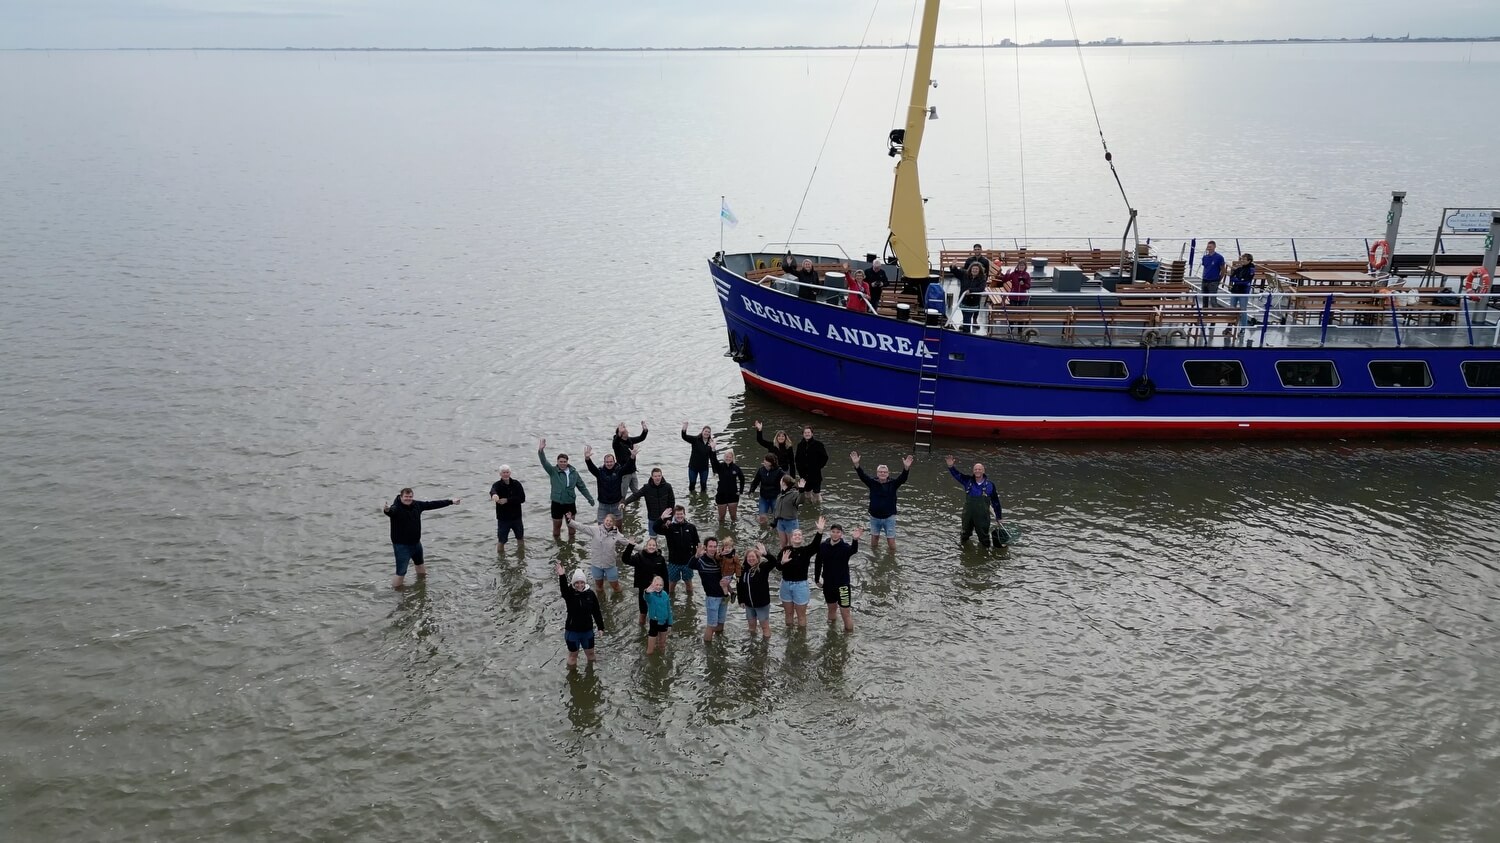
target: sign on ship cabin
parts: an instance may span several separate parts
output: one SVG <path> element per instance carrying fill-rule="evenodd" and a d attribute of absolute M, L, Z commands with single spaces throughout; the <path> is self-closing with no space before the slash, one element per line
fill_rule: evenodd
<path fill-rule="evenodd" d="M 761 318 L 789 329 L 826 337 L 827 339 L 859 347 L 919 358 L 931 358 L 935 356 L 921 339 L 914 343 L 910 339 L 881 332 L 875 332 L 827 323 L 822 330 L 814 320 L 764 305 L 742 295 L 741 300 L 746 310 Z"/>

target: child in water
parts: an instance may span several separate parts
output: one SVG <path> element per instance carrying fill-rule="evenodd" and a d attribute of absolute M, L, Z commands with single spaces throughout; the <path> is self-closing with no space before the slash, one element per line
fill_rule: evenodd
<path fill-rule="evenodd" d="M 658 650 L 665 652 L 673 619 L 670 596 L 664 591 L 664 579 L 660 576 L 655 576 L 644 594 L 648 612 L 649 626 L 646 652 L 649 655 Z"/>

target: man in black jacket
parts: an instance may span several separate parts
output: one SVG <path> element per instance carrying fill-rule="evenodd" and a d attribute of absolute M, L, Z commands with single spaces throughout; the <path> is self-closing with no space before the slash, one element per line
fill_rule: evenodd
<path fill-rule="evenodd" d="M 490 496 L 496 508 L 498 553 L 504 553 L 507 539 L 512 531 L 515 535 L 518 552 L 524 552 L 524 529 L 521 504 L 525 502 L 525 491 L 520 483 L 512 479 L 510 466 L 502 465 L 499 470 L 500 479 L 491 485 Z"/>
<path fill-rule="evenodd" d="M 670 483 L 666 482 L 661 468 L 653 468 L 647 483 L 623 501 L 623 505 L 629 505 L 640 499 L 644 499 L 647 522 L 648 535 L 657 536 L 658 514 L 665 510 L 671 510 L 676 504 L 674 491 Z"/>
<path fill-rule="evenodd" d="M 604 455 L 602 468 L 592 461 L 592 446 L 584 446 L 586 467 L 597 480 L 597 521 L 602 523 L 606 515 L 614 514 L 617 524 L 623 524 L 623 507 L 621 502 L 623 494 L 623 481 L 627 473 L 625 466 L 611 453 Z M 635 449 L 631 449 L 631 454 L 635 454 Z"/>
<path fill-rule="evenodd" d="M 566 606 L 565 639 L 569 653 L 567 661 L 569 668 L 576 667 L 578 650 L 583 650 L 589 663 L 595 662 L 595 626 L 601 634 L 606 630 L 597 596 L 588 586 L 586 577 L 581 569 L 574 572 L 570 583 L 561 563 L 554 563 L 554 572 L 558 577 L 561 594 Z"/>
<path fill-rule="evenodd" d="M 409 564 L 415 562 L 417 580 L 425 579 L 426 575 L 421 538 L 420 512 L 459 504 L 462 500 L 457 498 L 429 501 L 415 501 L 412 488 L 403 488 L 393 502 L 382 507 L 382 511 L 390 520 L 390 533 L 395 557 L 396 573 L 392 582 L 393 589 L 401 589 L 404 585 L 404 578 Z"/>
<path fill-rule="evenodd" d="M 820 495 L 823 469 L 829 459 L 824 443 L 814 438 L 812 427 L 804 427 L 801 439 L 796 445 L 795 456 L 796 474 L 807 482 L 803 492 L 809 501 L 818 502 Z"/>
<path fill-rule="evenodd" d="M 850 457 L 858 477 L 870 490 L 869 512 L 870 516 L 869 529 L 874 541 L 874 548 L 878 551 L 880 534 L 884 533 L 887 538 L 889 551 L 895 552 L 895 518 L 897 510 L 897 489 L 908 480 L 909 470 L 915 458 L 911 455 L 903 457 L 903 471 L 897 478 L 891 479 L 888 465 L 879 465 L 873 479 L 860 468 L 860 454 L 851 451 Z"/>
<path fill-rule="evenodd" d="M 850 561 L 857 551 L 862 528 L 856 528 L 852 535 L 853 542 L 845 543 L 842 527 L 836 523 L 830 530 L 830 537 L 820 545 L 814 561 L 814 578 L 823 588 L 829 623 L 833 623 L 837 615 L 842 617 L 845 631 L 853 631 L 854 627 L 851 616 L 852 596 Z"/>
<path fill-rule="evenodd" d="M 686 594 L 691 597 L 693 590 L 693 571 L 689 564 L 697 549 L 700 539 L 696 526 L 686 520 L 685 507 L 678 505 L 661 513 L 661 520 L 657 527 L 658 534 L 665 535 L 668 553 L 668 575 L 666 582 L 669 594 L 675 594 L 675 584 L 680 581 L 684 583 Z"/>

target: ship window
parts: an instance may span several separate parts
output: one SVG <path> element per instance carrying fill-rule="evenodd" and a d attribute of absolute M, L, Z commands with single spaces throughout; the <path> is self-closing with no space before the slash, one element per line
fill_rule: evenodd
<path fill-rule="evenodd" d="M 1433 386 L 1430 371 L 1425 361 L 1378 361 L 1369 363 L 1369 369 L 1374 385 L 1381 388 L 1425 388 Z"/>
<path fill-rule="evenodd" d="M 1205 361 L 1187 361 L 1183 364 L 1189 383 L 1195 387 L 1214 387 L 1233 388 L 1246 387 L 1247 381 L 1243 367 L 1239 361 L 1231 360 L 1209 360 Z"/>
<path fill-rule="evenodd" d="M 1069 360 L 1068 365 L 1071 376 L 1075 378 L 1086 379 L 1125 379 L 1129 374 L 1125 363 L 1120 361 L 1096 360 Z"/>
<path fill-rule="evenodd" d="M 965 354 L 962 352 L 948 352 L 948 360 L 956 362 L 963 362 L 965 359 Z"/>
<path fill-rule="evenodd" d="M 1283 386 L 1291 388 L 1329 388 L 1338 387 L 1340 382 L 1335 365 L 1330 361 L 1280 361 L 1275 364 L 1277 372 Z"/>
<path fill-rule="evenodd" d="M 1467 386 L 1471 388 L 1500 388 L 1500 362 L 1490 361 L 1474 361 L 1462 363 L 1462 370 Z"/>

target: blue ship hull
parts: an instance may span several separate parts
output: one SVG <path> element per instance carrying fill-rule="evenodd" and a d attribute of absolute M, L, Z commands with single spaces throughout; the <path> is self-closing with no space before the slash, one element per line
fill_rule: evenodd
<path fill-rule="evenodd" d="M 1409 434 L 1479 434 L 1500 431 L 1500 388 L 1468 387 L 1461 364 L 1500 361 L 1500 351 L 1493 347 L 1294 348 L 1053 345 L 962 333 L 801 299 L 751 281 L 712 261 L 709 266 L 728 330 L 730 346 L 747 384 L 795 407 L 830 417 L 912 431 L 918 415 L 918 380 L 924 359 L 935 360 L 939 372 L 931 428 L 939 434 L 994 438 L 1279 437 L 1283 436 L 1364 437 Z M 1425 361 L 1432 383 L 1422 387 L 1376 387 L 1369 369 L 1370 362 Z M 1286 361 L 1333 362 L 1340 382 L 1331 387 L 1286 387 L 1275 366 Z M 1191 385 L 1184 362 L 1236 361 L 1246 373 L 1244 386 L 1208 387 Z M 1123 363 L 1125 377 L 1106 380 L 1074 378 L 1068 363 L 1080 360 Z M 1131 390 L 1144 376 L 1153 388 Z M 923 337 L 941 336 L 932 348 Z"/>

